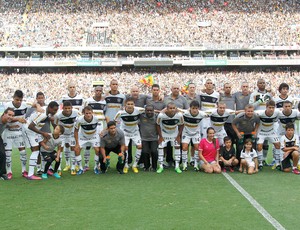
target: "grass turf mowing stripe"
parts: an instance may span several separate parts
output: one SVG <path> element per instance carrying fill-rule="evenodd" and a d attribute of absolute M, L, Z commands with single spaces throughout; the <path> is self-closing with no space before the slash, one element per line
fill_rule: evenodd
<path fill-rule="evenodd" d="M 226 173 L 222 173 L 227 180 L 243 195 L 258 212 L 261 213 L 261 214 L 275 229 L 284 230 L 286 229 L 274 218 L 256 201 L 253 197 L 236 182 L 231 176 Z"/>

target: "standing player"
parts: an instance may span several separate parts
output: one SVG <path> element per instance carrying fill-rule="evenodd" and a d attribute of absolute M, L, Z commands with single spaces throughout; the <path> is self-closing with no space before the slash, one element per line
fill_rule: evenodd
<path fill-rule="evenodd" d="M 125 95 L 120 93 L 118 90 L 118 82 L 116 79 L 112 79 L 110 83 L 110 90 L 106 96 L 105 98 L 106 104 L 106 116 L 110 119 L 108 120 L 113 120 L 118 111 L 120 111 L 123 107 L 125 100 Z"/>
<path fill-rule="evenodd" d="M 156 173 L 162 173 L 163 171 L 163 148 L 166 147 L 168 142 L 171 142 L 171 145 L 175 147 L 174 155 L 175 159 L 175 171 L 178 173 L 182 173 L 182 172 L 179 166 L 180 158 L 180 146 L 181 136 L 183 128 L 183 115 L 180 113 L 176 112 L 177 109 L 175 104 L 173 102 L 169 102 L 167 105 L 166 111 L 159 114 L 157 120 L 157 128 L 159 136 L 159 157 L 158 155 L 159 167 Z"/>
<path fill-rule="evenodd" d="M 141 156 L 142 144 L 138 126 L 140 114 L 140 113 L 145 111 L 141 108 L 134 107 L 134 101 L 132 98 L 128 98 L 125 103 L 125 109 L 118 112 L 114 118 L 115 122 L 120 123 L 120 128 L 124 133 L 125 137 L 125 141 L 126 151 L 128 150 L 128 146 L 131 139 L 133 143 L 137 147 L 134 162 L 132 166 L 132 169 L 134 173 L 138 173 L 137 165 L 139 160 Z M 128 173 L 128 156 L 126 156 L 125 159 L 124 173 Z"/>
<path fill-rule="evenodd" d="M 93 109 L 94 117 L 95 115 L 98 119 L 99 120 L 97 128 L 97 133 L 101 133 L 102 130 L 106 127 L 107 119 L 105 116 L 106 104 L 106 102 L 103 95 L 103 87 L 101 86 L 96 86 L 94 90 L 94 96 L 89 98 L 85 101 L 85 106 L 89 106 Z M 84 159 L 85 163 L 84 170 L 85 171 L 89 170 L 89 165 L 90 153 L 91 152 L 86 149 L 84 155 Z"/>
<path fill-rule="evenodd" d="M 11 108 L 7 108 L 3 113 L 3 114 L 0 118 L 0 180 L 8 180 L 6 173 L 6 157 L 3 140 L 2 138 L 2 134 L 5 128 L 6 128 L 6 124 L 11 121 L 12 121 L 14 114 L 14 110 Z"/>
<path fill-rule="evenodd" d="M 262 170 L 263 166 L 263 144 L 265 140 L 269 140 L 274 145 L 275 149 L 275 155 L 274 155 L 276 167 L 279 169 L 280 157 L 280 147 L 279 136 L 278 136 L 276 131 L 274 128 L 274 124 L 278 121 L 279 111 L 275 110 L 275 103 L 272 99 L 266 103 L 266 109 L 264 110 L 256 111 L 256 112 L 260 119 L 260 123 L 257 136 L 258 140 L 257 141 L 257 151 L 259 167 L 259 170 Z"/>
<path fill-rule="evenodd" d="M 5 148 L 7 173 L 8 179 L 12 179 L 12 147 L 15 147 L 19 149 L 22 169 L 22 176 L 26 178 L 28 175 L 27 170 L 26 172 L 27 157 L 25 149 L 25 143 L 23 131 L 23 124 L 26 123 L 25 117 L 26 115 L 27 109 L 32 107 L 23 102 L 24 93 L 20 90 L 16 90 L 13 96 L 13 101 L 9 102 L 5 105 L 5 109 L 9 108 L 13 108 L 15 117 L 12 122 L 9 122 L 3 134 L 3 139 Z M 43 111 L 38 103 L 31 106 L 36 108 L 39 112 Z"/>
<path fill-rule="evenodd" d="M 185 112 L 184 112 L 183 116 L 184 122 L 184 126 L 182 134 L 182 155 L 183 171 L 187 171 L 187 162 L 188 158 L 187 154 L 188 148 L 191 142 L 194 148 L 194 149 L 198 149 L 198 146 L 201 138 L 200 129 L 200 124 L 201 120 L 205 117 L 207 117 L 207 114 L 201 111 L 199 111 L 200 105 L 201 104 L 197 101 L 195 100 L 190 103 L 190 109 Z M 199 161 L 198 154 L 194 154 L 194 167 L 195 171 L 199 171 L 199 169 L 198 165 Z"/>
<path fill-rule="evenodd" d="M 78 94 L 76 90 L 76 84 L 74 82 L 70 82 L 68 85 L 68 93 L 67 95 L 63 95 L 60 101 L 60 104 L 62 104 L 66 101 L 70 101 L 74 109 L 78 109 L 76 110 L 81 111 L 84 104 L 84 100 L 82 96 L 83 95 Z"/>
<path fill-rule="evenodd" d="M 214 90 L 214 85 L 211 79 L 207 79 L 205 83 L 205 87 L 204 91 L 200 93 L 201 107 L 201 111 L 205 111 L 213 109 L 217 107 L 217 104 L 219 100 L 220 94 Z M 207 129 L 210 125 L 210 119 L 208 118 L 204 118 L 201 123 L 201 135 L 202 137 L 206 137 L 207 133 L 206 131 Z"/>
<path fill-rule="evenodd" d="M 69 171 L 71 168 L 71 175 L 76 175 L 75 166 L 76 164 L 75 159 L 75 155 L 74 151 L 75 145 L 74 131 L 75 123 L 79 115 L 79 111 L 77 109 L 73 109 L 70 101 L 65 101 L 63 104 L 62 111 L 60 111 L 55 115 L 54 122 L 55 125 L 61 125 L 63 126 L 65 131 L 62 136 L 62 146 L 64 147 L 64 151 L 66 163 L 66 165 L 63 171 Z M 71 166 L 72 163 L 72 168 Z"/>
<path fill-rule="evenodd" d="M 293 102 L 293 98 L 289 95 L 288 96 L 289 89 L 289 85 L 285 83 L 281 83 L 279 86 L 278 90 L 280 94 L 279 96 L 274 98 L 275 104 L 276 104 L 276 108 L 281 108 L 283 107 L 283 103 L 286 101 L 288 101 Z"/>
<path fill-rule="evenodd" d="M 220 147 L 221 146 L 223 146 L 224 142 L 224 137 L 227 136 L 224 126 L 225 122 L 226 122 L 230 115 L 234 115 L 240 111 L 235 111 L 230 109 L 226 109 L 226 104 L 223 102 L 219 102 L 217 106 L 217 109 L 207 111 L 205 112 L 209 115 L 210 121 L 210 125 L 215 131 L 215 137 L 218 139 Z"/>
<path fill-rule="evenodd" d="M 99 120 L 96 116 L 93 115 L 93 111 L 91 107 L 90 106 L 86 106 L 83 110 L 83 115 L 78 118 L 76 122 L 75 127 L 74 135 L 76 144 L 75 145 L 75 160 L 78 166 L 79 166 L 79 170 L 76 175 L 80 175 L 84 173 L 82 166 L 82 162 L 81 164 L 82 158 L 80 154 L 81 150 L 81 149 L 87 146 L 91 146 L 94 148 L 95 152 L 95 166 L 97 166 L 98 166 L 99 162 L 100 140 L 100 136 L 98 132 L 97 134 L 97 128 Z M 98 168 L 96 167 L 94 170 L 95 174 L 99 174 Z M 106 157 L 104 154 L 103 158 L 103 162 L 106 162 Z"/>
<path fill-rule="evenodd" d="M 258 89 L 253 92 L 250 96 L 249 103 L 253 105 L 255 111 L 260 110 L 265 110 L 266 108 L 266 103 L 270 100 L 272 99 L 272 94 L 269 89 L 268 91 L 266 88 L 266 83 L 264 79 L 260 78 L 259 80 L 258 78 L 257 85 Z M 263 163 L 264 165 L 268 165 L 266 162 L 267 155 L 268 151 L 268 141 L 265 141 L 263 144 Z"/>
<path fill-rule="evenodd" d="M 286 134 L 282 136 L 280 140 L 281 146 L 281 166 L 283 171 L 286 172 L 290 172 L 292 166 L 292 172 L 295 174 L 300 174 L 300 172 L 297 168 L 297 166 L 299 159 L 299 138 L 294 132 L 295 128 L 294 124 L 290 123 L 289 123 L 287 124 L 286 125 Z M 291 164 L 291 159 L 293 163 L 293 165 L 291 165 Z"/>

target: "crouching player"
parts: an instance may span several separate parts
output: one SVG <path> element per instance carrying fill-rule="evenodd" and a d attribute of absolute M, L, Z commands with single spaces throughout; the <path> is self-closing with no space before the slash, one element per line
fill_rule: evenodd
<path fill-rule="evenodd" d="M 253 146 L 252 139 L 248 138 L 250 139 L 246 139 L 244 143 L 244 147 L 242 151 L 241 150 L 241 155 L 240 157 L 241 159 L 239 171 L 242 172 L 247 173 L 250 175 L 254 173 L 258 172 L 258 166 L 257 153 L 253 148 Z"/>
<path fill-rule="evenodd" d="M 83 110 L 83 115 L 78 118 L 76 122 L 75 127 L 74 135 L 76 144 L 75 145 L 75 160 L 78 166 L 79 166 L 79 170 L 76 175 L 80 175 L 83 174 L 82 162 L 82 158 L 80 154 L 82 148 L 84 148 L 87 146 L 91 146 L 94 148 L 95 152 L 95 165 L 94 172 L 95 174 L 99 174 L 99 170 L 98 168 L 99 162 L 100 140 L 100 136 L 98 132 L 97 134 L 97 128 L 99 120 L 96 116 L 93 115 L 93 111 L 92 107 L 88 106 L 86 106 Z M 102 157 L 103 162 L 106 162 L 106 157 L 104 153 L 103 159 Z"/>
<path fill-rule="evenodd" d="M 286 125 L 286 133 L 285 135 L 281 137 L 280 141 L 282 154 L 281 155 L 281 163 L 282 171 L 286 172 L 290 172 L 292 167 L 292 172 L 295 174 L 300 174 L 299 169 L 298 171 L 297 166 L 299 158 L 299 138 L 295 133 L 294 135 L 295 128 L 293 123 L 289 123 L 287 124 Z M 290 165 L 292 160 L 293 165 L 294 166 Z"/>
<path fill-rule="evenodd" d="M 40 150 L 43 158 L 46 162 L 42 176 L 43 180 L 48 178 L 48 174 L 47 173 L 49 169 L 49 168 L 53 161 L 56 161 L 53 173 L 53 176 L 58 179 L 61 177 L 58 173 L 57 171 L 59 167 L 60 163 L 60 155 L 63 148 L 61 144 L 62 144 L 62 140 L 60 137 L 64 132 L 65 128 L 61 125 L 57 125 L 53 131 L 52 135 L 49 139 L 45 139 L 39 144 L 41 144 L 41 148 Z M 56 148 L 57 146 L 57 151 L 55 150 Z"/>
<path fill-rule="evenodd" d="M 230 137 L 226 136 L 225 138 L 224 136 L 224 145 L 220 150 L 220 159 L 219 163 L 221 167 L 223 172 L 226 172 L 226 168 L 230 167 L 229 168 L 230 172 L 234 172 L 234 171 L 233 167 L 237 165 L 238 165 L 239 162 L 237 158 L 236 160 L 236 153 L 234 148 L 232 144 L 232 139 L 231 141 Z"/>
<path fill-rule="evenodd" d="M 118 162 L 116 168 L 119 173 L 121 174 L 125 173 L 123 172 L 125 161 L 124 163 L 125 155 L 124 157 L 125 149 L 125 139 L 124 132 L 120 129 L 116 127 L 116 122 L 114 121 L 109 121 L 107 124 L 107 130 L 103 131 L 103 135 L 101 138 L 100 146 L 101 145 L 100 149 L 102 157 L 103 155 L 107 156 L 112 152 L 118 154 Z M 102 160 L 102 158 L 100 162 L 102 172 L 106 172 L 107 165 Z"/>

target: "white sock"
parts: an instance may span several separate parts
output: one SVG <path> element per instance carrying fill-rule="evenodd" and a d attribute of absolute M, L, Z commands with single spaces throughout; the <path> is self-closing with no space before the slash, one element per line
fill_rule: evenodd
<path fill-rule="evenodd" d="M 20 153 L 20 158 L 21 162 L 22 172 L 26 171 L 27 159 L 27 157 L 26 150 L 21 150 Z"/>
<path fill-rule="evenodd" d="M 39 151 L 33 151 L 30 157 L 29 164 L 29 168 L 28 177 L 32 176 L 34 174 L 34 170 L 36 166 L 37 160 L 39 153 Z"/>

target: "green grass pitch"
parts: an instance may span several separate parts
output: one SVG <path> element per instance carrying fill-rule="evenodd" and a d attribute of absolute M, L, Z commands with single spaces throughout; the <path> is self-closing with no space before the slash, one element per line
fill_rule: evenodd
<path fill-rule="evenodd" d="M 210 175 L 194 172 L 191 167 L 187 173 L 177 174 L 171 169 L 167 169 L 160 175 L 153 172 L 142 172 L 135 174 L 130 170 L 127 175 L 118 175 L 114 166 L 117 158 L 113 154 L 111 167 L 106 175 L 95 175 L 90 171 L 80 176 L 72 176 L 65 172 L 60 180 L 51 177 L 47 180 L 39 181 L 29 181 L 21 177 L 18 152 L 14 151 L 13 156 L 13 179 L 9 181 L 0 181 L 1 229 L 143 229 L 273 229 L 272 225 L 267 222 L 259 213 L 227 180 L 223 175 Z M 263 171 L 255 175 L 249 176 L 237 172 L 229 174 L 249 193 L 277 220 L 287 229 L 297 229 L 299 221 L 298 206 L 300 199 L 300 177 L 296 175 L 278 172 L 265 167 Z M 94 164 L 91 156 L 91 166 Z"/>

